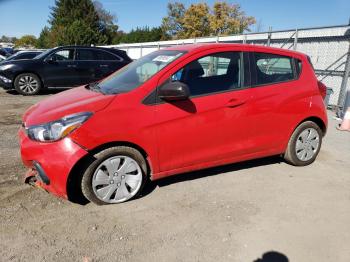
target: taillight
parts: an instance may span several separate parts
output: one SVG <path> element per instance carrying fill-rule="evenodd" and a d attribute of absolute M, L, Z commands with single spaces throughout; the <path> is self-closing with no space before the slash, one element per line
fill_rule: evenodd
<path fill-rule="evenodd" d="M 325 98 L 327 93 L 327 89 L 326 85 L 325 85 L 320 81 L 318 81 L 318 87 L 321 95 L 323 99 Z"/>

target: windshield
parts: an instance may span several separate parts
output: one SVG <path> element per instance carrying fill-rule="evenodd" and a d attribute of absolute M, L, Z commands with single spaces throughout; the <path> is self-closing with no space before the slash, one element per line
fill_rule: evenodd
<path fill-rule="evenodd" d="M 40 59 L 44 57 L 50 52 L 54 49 L 49 49 L 45 51 L 34 57 L 33 59 Z"/>
<path fill-rule="evenodd" d="M 138 87 L 144 83 L 154 75 L 166 66 L 177 59 L 184 54 L 184 51 L 170 50 L 160 50 L 147 55 L 131 63 L 119 70 L 114 73 L 99 83 L 98 82 L 98 87 L 100 91 L 106 94 L 113 94 L 127 92 L 132 90 Z"/>
<path fill-rule="evenodd" d="M 16 53 L 6 58 L 7 61 L 13 60 L 13 57 L 14 59 L 17 55 L 18 57 L 18 53 Z"/>

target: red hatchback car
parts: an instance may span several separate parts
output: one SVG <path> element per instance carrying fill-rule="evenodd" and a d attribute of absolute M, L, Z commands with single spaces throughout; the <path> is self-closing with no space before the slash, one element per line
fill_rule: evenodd
<path fill-rule="evenodd" d="M 311 164 L 318 154 L 327 125 L 327 118 L 323 100 L 326 90 L 324 85 L 317 81 L 312 67 L 307 56 L 296 52 L 259 46 L 234 44 L 204 44 L 179 46 L 156 51 L 137 60 L 99 82 L 80 87 L 51 96 L 28 109 L 23 118 L 23 125 L 19 132 L 22 160 L 29 169 L 26 175 L 26 180 L 36 184 L 58 196 L 70 199 L 78 192 L 82 192 L 87 199 L 97 204 L 121 203 L 134 197 L 140 192 L 147 178 L 154 180 L 180 173 L 246 160 L 281 154 L 291 164 L 301 166 Z"/>

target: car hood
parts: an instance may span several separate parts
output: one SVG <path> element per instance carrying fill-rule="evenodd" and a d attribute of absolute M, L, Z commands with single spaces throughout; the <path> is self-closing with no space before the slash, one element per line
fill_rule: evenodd
<path fill-rule="evenodd" d="M 57 120 L 67 115 L 82 112 L 95 112 L 99 111 L 103 109 L 109 105 L 116 95 L 107 95 L 89 90 L 82 86 L 65 91 L 47 98 L 36 104 L 30 107 L 25 113 L 22 120 L 26 126 L 36 125 L 45 123 Z"/>
<path fill-rule="evenodd" d="M 2 65 L 10 65 L 8 64 L 15 65 L 20 65 L 35 64 L 39 62 L 39 60 L 31 59 L 22 59 L 18 60 L 8 60 L 10 61 L 5 60 L 0 63 Z"/>

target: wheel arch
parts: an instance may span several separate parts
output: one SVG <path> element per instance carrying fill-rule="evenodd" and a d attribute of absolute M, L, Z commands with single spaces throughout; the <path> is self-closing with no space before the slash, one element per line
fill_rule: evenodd
<path fill-rule="evenodd" d="M 69 174 L 67 178 L 66 189 L 67 195 L 67 199 L 75 203 L 86 204 L 87 200 L 82 194 L 80 186 L 82 177 L 84 172 L 91 162 L 95 160 L 94 155 L 99 152 L 108 148 L 119 146 L 125 146 L 133 148 L 139 151 L 145 159 L 147 167 L 147 175 L 151 176 L 152 172 L 152 166 L 149 157 L 147 153 L 143 148 L 136 144 L 131 142 L 125 141 L 117 141 L 113 142 L 109 142 L 98 146 L 90 150 L 89 149 L 87 154 L 83 157 L 74 165 Z"/>
<path fill-rule="evenodd" d="M 309 121 L 311 121 L 317 124 L 320 128 L 322 131 L 324 137 L 327 131 L 327 127 L 324 121 L 319 117 L 315 116 L 311 116 L 311 117 L 306 118 L 298 123 L 294 129 L 293 131 L 294 133 L 294 131 L 298 126 L 304 122 Z"/>
<path fill-rule="evenodd" d="M 41 88 L 45 88 L 44 82 L 42 78 L 37 72 L 29 70 L 25 70 L 18 72 L 14 75 L 13 79 L 14 79 L 12 83 L 13 83 L 13 88 L 15 88 L 15 81 L 18 76 L 22 74 L 28 73 L 36 75 L 39 79 L 41 83 Z"/>

